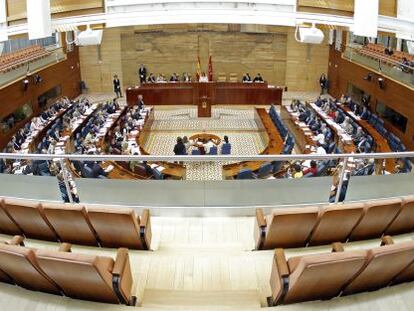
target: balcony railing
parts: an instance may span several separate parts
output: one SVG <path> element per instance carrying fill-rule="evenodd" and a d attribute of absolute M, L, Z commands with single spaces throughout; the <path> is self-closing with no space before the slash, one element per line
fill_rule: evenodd
<path fill-rule="evenodd" d="M 391 59 L 385 55 L 379 55 L 378 53 L 374 53 L 367 50 L 364 50 L 362 46 L 355 45 L 353 46 L 346 46 L 345 50 L 343 54 L 344 58 L 356 63 L 363 65 L 386 76 L 410 87 L 414 87 L 414 67 L 405 65 L 400 62 Z"/>

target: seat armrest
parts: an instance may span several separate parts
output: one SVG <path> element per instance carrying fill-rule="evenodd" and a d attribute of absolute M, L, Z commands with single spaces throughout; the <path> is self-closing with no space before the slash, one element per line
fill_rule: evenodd
<path fill-rule="evenodd" d="M 124 248 L 118 249 L 118 250 L 114 265 L 112 272 L 112 285 L 116 295 L 121 303 L 127 305 L 135 305 L 136 301 L 136 297 L 131 296 L 131 292 L 133 283 L 133 279 L 129 260 L 128 249 Z"/>
<path fill-rule="evenodd" d="M 142 244 L 145 250 L 150 250 L 151 245 L 152 233 L 151 229 L 150 212 L 148 209 L 144 209 L 140 218 L 140 223 L 139 221 L 140 226 L 139 231 L 140 229 L 140 236 Z"/>
<path fill-rule="evenodd" d="M 254 231 L 255 246 L 256 250 L 260 250 L 263 249 L 264 244 L 266 236 L 266 232 L 267 222 L 262 209 L 256 209 L 256 221 Z"/>
<path fill-rule="evenodd" d="M 270 283 L 272 296 L 268 298 L 269 306 L 275 306 L 279 304 L 283 303 L 284 298 L 288 292 L 289 288 L 289 276 L 290 272 L 284 251 L 283 249 L 276 249 L 274 255 L 273 259 L 271 276 Z"/>
<path fill-rule="evenodd" d="M 274 259 L 275 260 L 279 273 L 280 277 L 289 276 L 290 273 L 284 250 L 282 249 L 277 249 L 275 250 Z"/>
<path fill-rule="evenodd" d="M 394 244 L 394 242 L 392 238 L 393 237 L 386 235 L 388 236 L 383 236 L 381 239 L 381 246 L 390 245 Z"/>
<path fill-rule="evenodd" d="M 23 236 L 19 235 L 15 235 L 10 241 L 5 244 L 11 245 L 15 245 L 18 246 L 16 245 L 24 246 L 24 240 L 25 238 Z"/>
<path fill-rule="evenodd" d="M 332 252 L 344 252 L 344 248 L 342 243 L 340 242 L 334 242 L 336 243 L 332 243 Z"/>
<path fill-rule="evenodd" d="M 59 246 L 59 250 L 57 251 L 62 252 L 71 252 L 71 250 L 72 244 L 68 243 L 63 243 Z"/>

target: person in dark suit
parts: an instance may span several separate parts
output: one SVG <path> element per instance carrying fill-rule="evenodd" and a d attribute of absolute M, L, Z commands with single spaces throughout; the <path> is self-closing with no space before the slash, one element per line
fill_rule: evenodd
<path fill-rule="evenodd" d="M 150 74 L 147 81 L 149 83 L 156 83 L 156 79 L 153 73 L 150 73 Z"/>
<path fill-rule="evenodd" d="M 326 93 L 327 93 L 328 89 L 328 82 L 327 78 L 325 74 L 322 74 L 320 77 L 319 81 L 321 89 L 321 95 L 322 95 Z"/>
<path fill-rule="evenodd" d="M 264 81 L 260 73 L 258 73 L 254 79 L 253 82 L 259 83 L 264 82 Z"/>
<path fill-rule="evenodd" d="M 98 176 L 104 176 L 106 177 L 108 175 L 100 165 L 96 162 L 94 162 L 91 168 L 92 170 L 92 174 L 93 178 L 98 178 Z"/>
<path fill-rule="evenodd" d="M 186 155 L 186 148 L 181 137 L 177 137 L 177 143 L 175 145 L 173 150 L 175 155 Z"/>
<path fill-rule="evenodd" d="M 116 93 L 117 98 L 122 97 L 121 86 L 120 81 L 117 75 L 114 75 L 113 84 L 115 95 Z"/>
<path fill-rule="evenodd" d="M 250 73 L 246 73 L 243 77 L 242 82 L 243 82 L 247 83 L 245 82 L 251 82 L 252 80 L 249 74 Z"/>
<path fill-rule="evenodd" d="M 140 84 L 142 84 L 146 82 L 147 71 L 144 65 L 142 64 L 141 64 L 138 72 L 140 80 Z"/>

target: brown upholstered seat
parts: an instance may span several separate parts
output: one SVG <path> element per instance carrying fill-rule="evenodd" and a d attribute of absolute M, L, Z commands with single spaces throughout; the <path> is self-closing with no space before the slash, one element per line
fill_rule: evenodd
<path fill-rule="evenodd" d="M 15 283 L 16 284 L 25 288 L 33 290 L 56 294 L 60 294 L 61 292 L 59 288 L 42 270 L 39 266 L 36 258 L 34 250 L 22 246 L 8 245 L 0 243 L 0 269 L 12 278 Z"/>
<path fill-rule="evenodd" d="M 44 215 L 40 204 L 37 202 L 26 200 L 22 200 L 6 199 L 4 203 L 4 207 L 5 209 L 18 225 L 22 229 L 25 236 L 31 238 L 53 241 L 57 241 L 58 237 L 53 229 L 46 219 Z"/>
<path fill-rule="evenodd" d="M 86 210 L 83 206 L 57 203 L 55 204 L 52 203 L 42 204 L 43 212 L 49 222 L 60 237 L 61 241 L 84 245 L 98 245 L 95 233 L 88 219 Z"/>
<path fill-rule="evenodd" d="M 110 303 L 121 303 L 128 304 L 132 301 L 131 290 L 133 281 L 132 277 L 127 249 L 119 249 L 116 262 L 112 258 L 89 255 L 43 250 L 36 251 L 36 255 L 39 265 L 46 274 L 58 284 L 65 294 L 65 295 L 73 298 L 103 302 Z"/>
<path fill-rule="evenodd" d="M 367 254 L 366 251 L 356 251 L 332 253 L 303 256 L 291 258 L 287 263 L 283 257 L 280 249 L 275 254 L 272 267 L 272 271 L 270 283 L 272 291 L 272 304 L 274 305 L 283 303 L 287 304 L 310 300 L 327 299 L 335 297 L 340 294 L 341 290 L 345 284 L 355 276 L 365 264 Z"/>
<path fill-rule="evenodd" d="M 320 220 L 313 232 L 310 241 L 309 245 L 318 245 L 327 244 L 335 242 L 342 242 L 346 241 L 352 230 L 359 222 L 364 212 L 364 204 L 360 203 L 356 203 L 354 204 L 348 204 L 332 206 L 326 208 L 321 215 Z"/>
<path fill-rule="evenodd" d="M 364 209 L 364 216 L 358 224 L 353 230 L 350 236 L 350 240 L 360 240 L 372 238 L 377 238 L 381 236 L 392 221 L 399 212 L 401 208 L 401 199 L 389 199 L 367 203 L 366 207 Z"/>
<path fill-rule="evenodd" d="M 402 207 L 400 212 L 397 216 L 392 222 L 386 230 L 385 234 L 389 235 L 393 235 L 411 232 L 414 230 L 414 195 L 409 196 L 402 198 Z"/>
<path fill-rule="evenodd" d="M 411 242 L 397 244 L 387 245 L 372 249 L 368 251 L 368 259 L 365 267 L 344 289 L 343 294 L 346 295 L 364 291 L 373 290 L 381 288 L 389 285 L 391 281 L 414 261 L 414 243 Z"/>
<path fill-rule="evenodd" d="M 125 247 L 135 249 L 150 249 L 151 237 L 151 230 L 149 210 L 144 210 L 140 219 L 134 210 L 129 208 L 115 208 L 87 207 L 88 217 L 101 242 L 101 245 L 105 247 Z"/>
<path fill-rule="evenodd" d="M 0 199 L 0 233 L 5 234 L 14 235 L 18 234 L 22 234 L 21 230 L 18 227 L 8 214 L 6 210 L 4 208 L 4 199 Z"/>
<path fill-rule="evenodd" d="M 307 207 L 305 208 L 290 208 L 275 210 L 263 220 L 257 219 L 258 222 L 264 222 L 264 231 L 261 235 L 256 233 L 256 244 L 258 249 L 272 249 L 280 247 L 298 247 L 305 246 L 309 236 L 316 224 L 318 219 L 319 209 L 316 207 Z M 261 237 L 262 241 L 258 241 Z M 257 217 L 261 217 L 258 214 Z"/>

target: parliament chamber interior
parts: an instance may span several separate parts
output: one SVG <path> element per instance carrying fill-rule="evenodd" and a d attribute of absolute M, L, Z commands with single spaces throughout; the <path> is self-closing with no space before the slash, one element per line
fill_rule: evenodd
<path fill-rule="evenodd" d="M 0 0 L 0 310 L 49 310 L 263 310 L 413 310 L 414 297 L 414 11 L 411 0 L 200 0 Z"/>

